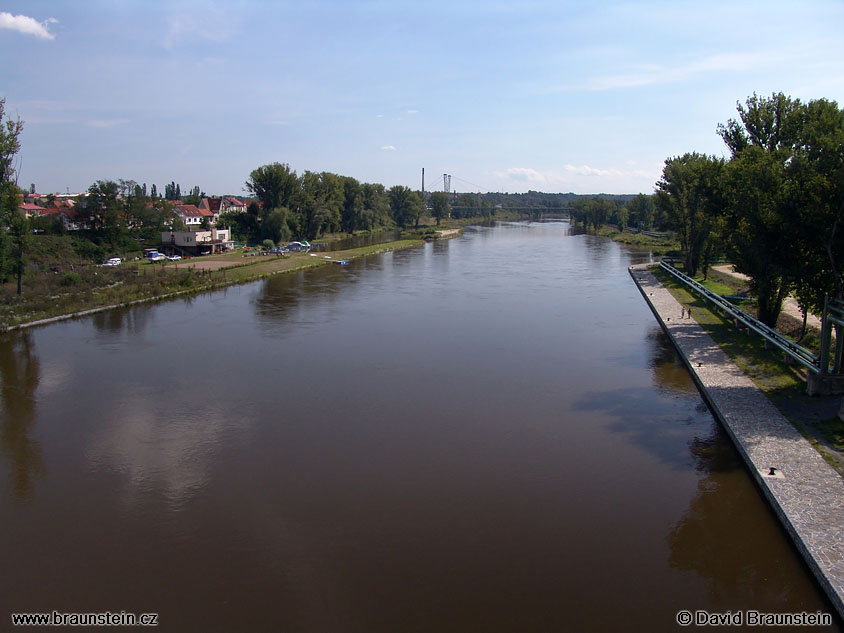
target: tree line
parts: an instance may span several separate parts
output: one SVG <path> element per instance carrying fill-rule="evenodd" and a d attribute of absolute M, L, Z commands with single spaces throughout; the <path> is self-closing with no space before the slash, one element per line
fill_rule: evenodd
<path fill-rule="evenodd" d="M 248 206 L 246 214 L 227 213 L 220 216 L 219 222 L 233 228 L 234 232 L 250 240 L 259 241 L 269 239 L 276 243 L 294 239 L 313 240 L 326 233 L 343 232 L 350 233 L 394 225 L 400 227 L 417 226 L 425 208 L 421 195 L 407 187 L 399 185 L 386 189 L 383 184 L 359 182 L 356 178 L 332 173 L 305 171 L 300 176 L 285 163 L 274 162 L 254 169 L 245 183 L 245 189 L 257 200 Z"/>
<path fill-rule="evenodd" d="M 666 159 L 661 178 L 656 184 L 656 209 L 677 233 L 682 246 L 685 271 L 691 275 L 706 269 L 715 258 L 726 256 L 735 266 L 736 270 L 751 277 L 751 289 L 758 298 L 760 320 L 771 327 L 775 324 L 785 297 L 793 292 L 802 310 L 820 314 L 827 296 L 841 300 L 844 283 L 844 136 L 844 112 L 835 101 L 820 99 L 803 102 L 778 92 L 770 97 L 750 96 L 743 105 L 737 103 L 738 117 L 716 127 L 730 153 L 728 159 L 692 152 Z"/>

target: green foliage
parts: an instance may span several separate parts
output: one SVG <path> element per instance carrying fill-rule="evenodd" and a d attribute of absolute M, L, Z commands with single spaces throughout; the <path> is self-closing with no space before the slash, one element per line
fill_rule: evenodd
<path fill-rule="evenodd" d="M 262 243 L 264 250 L 269 250 L 275 247 L 275 242 L 271 239 L 264 239 Z"/>
<path fill-rule="evenodd" d="M 844 236 L 841 225 L 844 218 L 844 113 L 836 103 L 822 99 L 804 103 L 779 93 L 767 98 L 754 95 L 738 107 L 740 118 L 719 126 L 718 130 L 733 155 L 727 171 L 727 248 L 739 271 L 749 275 L 759 300 L 759 319 L 770 325 L 775 323 L 784 297 L 793 289 L 802 307 L 820 314 L 826 294 L 842 299 Z"/>
<path fill-rule="evenodd" d="M 82 282 L 82 278 L 80 274 L 76 272 L 70 271 L 66 272 L 61 281 L 61 285 L 66 287 L 78 285 Z"/>
<path fill-rule="evenodd" d="M 441 219 L 449 217 L 449 197 L 447 193 L 443 192 L 433 192 L 430 197 L 432 210 L 432 215 L 436 220 L 437 225 L 440 226 Z"/>
<path fill-rule="evenodd" d="M 628 205 L 629 212 L 630 214 L 628 220 L 630 226 L 638 228 L 642 230 L 650 230 L 654 227 L 655 209 L 654 196 L 644 194 L 640 193 L 633 198 Z"/>
<path fill-rule="evenodd" d="M 252 171 L 245 184 L 246 190 L 262 202 L 264 212 L 268 213 L 273 209 L 291 206 L 292 197 L 298 188 L 299 183 L 295 172 L 290 169 L 289 165 L 277 162 L 259 167 Z"/>
<path fill-rule="evenodd" d="M 571 215 L 575 223 L 581 223 L 586 228 L 591 227 L 596 230 L 611 219 L 615 213 L 617 208 L 615 203 L 603 196 L 595 196 L 587 198 L 578 198 L 573 204 Z"/>
<path fill-rule="evenodd" d="M 21 147 L 19 137 L 22 131 L 24 123 L 19 118 L 14 120 L 5 117 L 5 108 L 6 98 L 0 98 L 0 183 L 12 181 L 15 171 L 13 162 Z"/>
<path fill-rule="evenodd" d="M 390 208 L 394 222 L 401 228 L 409 226 L 413 224 L 417 224 L 423 209 L 423 205 L 420 196 L 406 186 L 397 185 L 390 188 L 388 193 Z"/>
<path fill-rule="evenodd" d="M 723 206 L 722 179 L 724 167 L 724 160 L 694 152 L 666 160 L 661 180 L 656 183 L 656 206 L 666 217 L 672 229 L 677 232 L 684 252 L 684 264 L 687 274 L 694 275 L 714 250 L 713 231 L 717 223 L 716 219 Z"/>

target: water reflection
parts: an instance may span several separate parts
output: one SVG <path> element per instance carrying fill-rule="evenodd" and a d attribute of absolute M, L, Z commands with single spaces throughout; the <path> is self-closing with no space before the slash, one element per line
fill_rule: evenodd
<path fill-rule="evenodd" d="M 694 439 L 688 444 L 698 471 L 707 475 L 699 480 L 696 493 L 684 515 L 671 529 L 666 537 L 671 550 L 669 562 L 672 568 L 691 573 L 705 582 L 713 610 L 751 608 L 763 611 L 778 611 L 783 604 L 793 605 L 788 609 L 833 612 L 819 591 L 794 580 L 806 572 L 777 519 L 766 505 L 755 485 L 742 471 L 744 467 L 725 434 L 716 426 L 709 436 Z M 758 514 L 767 514 L 771 520 L 758 521 Z M 759 507 L 758 513 L 748 510 Z"/>
<path fill-rule="evenodd" d="M 135 507 L 144 495 L 150 494 L 161 497 L 172 508 L 180 507 L 204 488 L 208 482 L 225 433 L 240 425 L 239 420 L 220 411 L 219 402 L 206 402 L 207 398 L 185 399 L 193 401 L 176 403 L 172 407 L 164 409 L 145 398 L 137 397 L 123 403 L 114 413 L 114 422 L 98 432 L 87 452 L 89 464 L 96 469 L 105 467 L 122 474 L 124 483 L 121 499 L 125 508 Z"/>
<path fill-rule="evenodd" d="M 655 326 L 646 334 L 646 341 L 649 351 L 649 358 L 648 365 L 652 372 L 653 382 L 656 387 L 662 390 L 679 394 L 690 394 L 697 391 L 691 379 L 687 368 L 677 353 L 673 343 L 661 328 Z"/>
<path fill-rule="evenodd" d="M 151 311 L 150 306 L 137 306 L 132 308 L 107 310 L 93 314 L 91 319 L 95 329 L 101 334 L 117 334 L 126 333 L 135 335 L 143 333 L 147 328 Z"/>
<path fill-rule="evenodd" d="M 27 497 L 32 494 L 34 479 L 44 471 L 42 451 L 40 444 L 31 438 L 36 416 L 36 394 L 40 378 L 39 362 L 30 332 L 23 330 L 0 337 L 0 393 L 3 409 L 2 426 L 0 433 L 3 453 L 9 462 L 12 488 L 17 497 Z"/>
<path fill-rule="evenodd" d="M 325 243 L 320 243 L 314 244 L 312 250 L 315 252 L 321 252 L 341 250 L 345 250 L 379 244 L 397 240 L 401 237 L 400 231 L 394 230 L 392 231 L 381 231 L 366 235 L 359 235 L 345 238 Z"/>

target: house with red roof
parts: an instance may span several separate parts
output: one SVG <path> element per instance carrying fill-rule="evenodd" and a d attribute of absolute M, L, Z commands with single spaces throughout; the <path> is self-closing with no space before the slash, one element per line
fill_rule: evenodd
<path fill-rule="evenodd" d="M 80 219 L 78 210 L 69 205 L 67 206 L 50 206 L 46 208 L 39 207 L 40 211 L 36 216 L 40 218 L 53 218 L 63 224 L 65 230 L 70 231 L 75 231 L 80 229 L 84 224 Z"/>
<path fill-rule="evenodd" d="M 221 212 L 247 213 L 247 206 L 246 202 L 232 196 L 227 196 L 221 199 Z"/>
<path fill-rule="evenodd" d="M 18 206 L 18 210 L 24 214 L 28 218 L 39 215 L 44 208 L 39 205 L 30 203 L 22 203 Z"/>
<path fill-rule="evenodd" d="M 187 228 L 197 228 L 201 226 L 203 218 L 207 219 L 209 223 L 214 224 L 215 218 L 212 212 L 207 209 L 199 208 L 195 205 L 177 204 L 174 207 L 174 211 L 178 217 L 182 220 Z"/>

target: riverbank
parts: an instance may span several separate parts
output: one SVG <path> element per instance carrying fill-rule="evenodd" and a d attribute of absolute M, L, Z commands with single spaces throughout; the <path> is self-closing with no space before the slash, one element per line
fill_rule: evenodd
<path fill-rule="evenodd" d="M 0 332 L 47 324 L 66 319 L 80 317 L 117 308 L 204 292 L 236 284 L 246 283 L 278 274 L 294 272 L 376 254 L 422 246 L 426 241 L 422 239 L 404 239 L 352 249 L 322 252 L 318 254 L 298 253 L 282 257 L 275 255 L 244 257 L 242 252 L 157 264 L 143 262 L 131 263 L 113 269 L 98 267 L 92 270 L 81 270 L 75 275 L 84 283 L 83 274 L 98 281 L 98 285 L 83 288 L 73 287 L 81 282 L 63 286 L 59 280 L 57 284 L 45 284 L 38 295 L 27 294 L 17 303 L 7 303 L 0 327 Z M 442 239 L 456 237 L 461 232 L 443 231 Z"/>
<path fill-rule="evenodd" d="M 693 318 L 683 318 L 684 307 L 643 264 L 630 267 L 630 274 L 663 329 L 672 341 L 713 413 L 731 437 L 755 480 L 840 615 L 844 615 L 844 480 L 820 455 Z"/>

